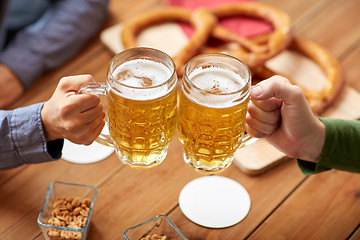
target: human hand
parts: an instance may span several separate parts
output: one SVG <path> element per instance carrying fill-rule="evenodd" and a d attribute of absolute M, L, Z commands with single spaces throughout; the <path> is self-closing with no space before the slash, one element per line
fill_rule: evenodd
<path fill-rule="evenodd" d="M 279 76 L 275 76 L 261 82 L 251 89 L 251 101 L 248 108 L 246 129 L 249 134 L 254 137 L 265 137 L 267 141 L 288 156 L 305 160 L 316 162 L 321 153 L 325 139 L 325 127 L 321 120 L 313 114 L 300 87 L 293 85 L 285 78 Z"/>
<path fill-rule="evenodd" d="M 16 100 L 23 94 L 25 90 L 24 87 L 20 81 L 17 77 L 6 65 L 2 64 L 0 64 L 0 109 L 3 109 L 11 104 Z"/>
<path fill-rule="evenodd" d="M 100 103 L 100 99 L 97 95 L 83 94 L 76 94 L 79 88 L 86 83 L 91 82 L 95 82 L 91 75 L 80 75 L 61 78 L 59 83 L 52 96 L 44 105 L 41 112 L 41 116 L 44 127 L 45 134 L 48 141 L 65 138 L 75 143 L 88 145 L 92 143 L 97 137 L 100 134 L 105 123 L 104 120 L 105 114 L 103 110 L 103 106 Z"/>

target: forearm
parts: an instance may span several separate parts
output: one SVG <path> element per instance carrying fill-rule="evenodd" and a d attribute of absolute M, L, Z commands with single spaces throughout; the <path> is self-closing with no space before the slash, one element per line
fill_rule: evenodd
<path fill-rule="evenodd" d="M 306 162 L 298 159 L 298 162 L 300 167 L 305 174 L 311 174 L 321 172 L 330 169 L 337 169 L 352 172 L 360 173 L 360 121 L 354 120 L 343 120 L 337 119 L 321 118 L 325 125 L 326 129 L 326 136 L 324 145 L 319 159 L 317 164 Z"/>
<path fill-rule="evenodd" d="M 0 169 L 5 169 L 17 167 L 24 164 L 46 162 L 55 160 L 60 158 L 63 141 L 60 140 L 53 142 L 49 145 L 46 139 L 44 132 L 40 114 L 43 104 L 39 103 L 30 106 L 9 111 L 0 111 Z M 49 147 L 51 148 L 49 154 Z"/>
<path fill-rule="evenodd" d="M 18 33 L 17 36 L 0 55 L 0 61 L 10 67 L 22 82 L 27 89 L 43 72 L 58 66 L 62 64 L 76 53 L 96 31 L 104 19 L 107 13 L 107 0 L 87 0 L 81 1 L 65 0 L 58 1 L 52 4 L 51 8 L 36 22 Z"/>

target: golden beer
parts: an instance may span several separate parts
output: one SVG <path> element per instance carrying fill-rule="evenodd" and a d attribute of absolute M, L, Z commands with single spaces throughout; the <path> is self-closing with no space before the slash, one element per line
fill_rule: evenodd
<path fill-rule="evenodd" d="M 122 162 L 134 168 L 148 168 L 156 166 L 164 160 L 167 154 L 168 145 L 174 134 L 176 128 L 177 102 L 177 78 L 175 70 L 175 64 L 169 56 L 162 52 L 154 49 L 146 48 L 132 48 L 124 51 L 116 55 L 109 64 L 108 73 L 106 84 L 96 83 L 92 83 L 82 88 L 79 92 L 88 92 L 107 96 L 107 116 L 106 120 L 108 124 L 109 134 L 101 133 L 96 141 L 103 144 L 114 147 L 117 155 Z"/>
<path fill-rule="evenodd" d="M 231 164 L 235 152 L 242 143 L 242 138 L 244 134 L 245 124 L 245 120 L 249 98 L 250 86 L 250 74 L 246 66 L 236 66 L 238 60 L 232 58 L 225 55 L 220 55 L 214 54 L 210 56 L 212 60 L 208 64 L 207 60 L 199 62 L 198 58 L 204 58 L 208 59 L 210 55 L 200 55 L 185 68 L 185 74 L 182 83 L 179 106 L 179 116 L 178 129 L 179 137 L 184 149 L 184 160 L 198 171 L 208 173 L 215 173 L 223 170 Z M 231 67 L 228 67 L 229 63 L 223 64 L 225 61 L 231 61 Z M 238 71 L 242 68 L 246 69 L 242 72 Z"/>
<path fill-rule="evenodd" d="M 135 100 L 125 98 L 111 91 L 109 93 L 109 102 L 108 119 L 110 135 L 116 144 L 117 152 L 121 159 L 132 166 L 135 164 L 140 167 L 147 166 L 160 162 L 166 157 L 168 144 L 174 134 L 176 126 L 176 102 L 177 104 L 176 87 L 171 92 L 166 95 L 156 99 L 148 100 Z"/>

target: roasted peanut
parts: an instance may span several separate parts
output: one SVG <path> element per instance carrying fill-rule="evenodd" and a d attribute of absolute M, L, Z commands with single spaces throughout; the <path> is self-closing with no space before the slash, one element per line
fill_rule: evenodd
<path fill-rule="evenodd" d="M 91 204 L 91 200 L 89 199 L 85 199 L 84 202 L 87 206 L 88 207 L 90 208 Z"/>
<path fill-rule="evenodd" d="M 87 217 L 88 213 L 87 211 L 83 210 L 81 210 L 80 213 L 82 216 Z"/>
<path fill-rule="evenodd" d="M 57 199 L 59 200 L 55 201 L 54 205 L 53 203 L 53 208 L 55 208 L 63 204 L 64 201 L 61 199 Z"/>
<path fill-rule="evenodd" d="M 82 201 L 79 197 L 58 197 L 53 205 L 52 216 L 48 221 L 48 224 L 52 225 L 65 227 L 79 229 L 83 228 L 85 225 L 91 204 L 91 200 L 87 199 Z M 82 239 L 82 233 L 80 232 L 50 230 L 47 232 L 49 237 L 52 239 Z"/>
<path fill-rule="evenodd" d="M 57 226 L 61 226 L 61 223 L 59 219 L 58 218 L 54 218 L 54 225 Z"/>
<path fill-rule="evenodd" d="M 76 199 L 75 197 L 71 203 L 73 207 L 77 207 L 80 206 L 81 202 L 80 198 L 78 197 L 76 197 Z"/>
<path fill-rule="evenodd" d="M 70 211 L 74 210 L 73 209 L 73 207 L 71 203 L 69 201 L 66 205 L 67 209 Z"/>
<path fill-rule="evenodd" d="M 59 208 L 55 208 L 53 211 L 53 216 L 60 215 L 61 212 L 60 212 Z"/>
<path fill-rule="evenodd" d="M 58 231 L 54 230 L 52 230 L 48 232 L 48 236 L 53 237 L 59 237 L 59 235 L 60 235 Z"/>
<path fill-rule="evenodd" d="M 65 221 L 65 216 L 61 215 L 57 216 L 57 220 L 58 219 L 62 221 Z"/>
<path fill-rule="evenodd" d="M 78 207 L 73 210 L 73 215 L 75 216 L 79 215 L 82 210 L 80 207 Z"/>
<path fill-rule="evenodd" d="M 148 235 L 145 237 L 141 238 L 141 240 L 166 240 L 167 238 L 166 236 L 156 235 L 158 234 L 154 234 L 151 236 L 152 235 Z"/>

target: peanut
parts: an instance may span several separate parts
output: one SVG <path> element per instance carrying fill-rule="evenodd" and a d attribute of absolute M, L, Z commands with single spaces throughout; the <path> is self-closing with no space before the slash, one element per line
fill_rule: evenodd
<path fill-rule="evenodd" d="M 77 207 L 80 206 L 81 203 L 80 198 L 76 197 L 76 199 L 75 197 L 71 203 L 73 207 Z"/>
<path fill-rule="evenodd" d="M 73 207 L 71 203 L 69 201 L 66 205 L 67 209 L 70 211 L 74 210 L 73 209 Z"/>
<path fill-rule="evenodd" d="M 88 213 L 87 211 L 83 210 L 81 210 L 80 213 L 82 216 L 87 217 Z"/>
<path fill-rule="evenodd" d="M 151 235 L 153 236 L 148 235 L 145 237 L 141 238 L 141 240 L 165 240 L 168 238 L 165 236 L 158 235 L 156 234 Z"/>
<path fill-rule="evenodd" d="M 52 216 L 48 221 L 48 224 L 56 226 L 60 226 L 65 227 L 79 229 L 83 228 L 85 225 L 91 204 L 91 199 L 84 199 L 83 201 L 78 197 L 57 197 L 53 205 Z M 82 233 L 62 230 L 63 231 L 51 229 L 47 233 L 50 239 L 73 239 L 73 240 L 82 238 Z"/>
<path fill-rule="evenodd" d="M 51 237 L 59 237 L 59 235 L 60 235 L 58 231 L 54 230 L 52 230 L 48 232 L 48 235 Z"/>
<path fill-rule="evenodd" d="M 73 211 L 73 215 L 75 216 L 79 215 L 82 209 L 79 207 L 75 208 Z"/>

